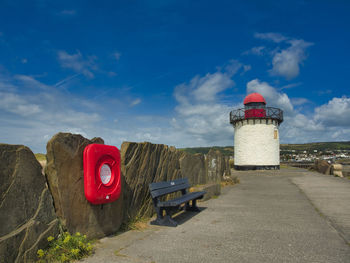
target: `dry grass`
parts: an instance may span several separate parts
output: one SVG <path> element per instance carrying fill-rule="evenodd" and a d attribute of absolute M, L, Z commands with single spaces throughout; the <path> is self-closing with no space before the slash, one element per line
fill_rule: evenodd
<path fill-rule="evenodd" d="M 236 176 L 228 176 L 230 177 L 225 177 L 225 178 L 221 183 L 221 187 L 223 187 L 235 185 L 239 183 L 240 183 L 240 179 Z"/>
<path fill-rule="evenodd" d="M 36 153 L 35 156 L 36 158 L 39 162 L 44 161 L 46 162 L 46 155 L 41 153 Z"/>
<path fill-rule="evenodd" d="M 123 254 L 122 254 L 119 252 L 125 248 L 120 248 L 122 249 L 116 250 L 115 249 L 114 254 L 119 257 L 127 257 L 127 255 Z"/>

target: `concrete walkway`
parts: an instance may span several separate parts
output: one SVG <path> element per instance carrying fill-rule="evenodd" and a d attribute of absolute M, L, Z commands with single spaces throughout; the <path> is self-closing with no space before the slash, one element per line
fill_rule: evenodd
<path fill-rule="evenodd" d="M 308 172 L 301 169 L 283 169 L 280 171 L 238 172 L 241 182 L 238 186 L 224 188 L 223 194 L 219 198 L 199 203 L 203 210 L 198 214 L 187 212 L 176 219 L 181 223 L 177 228 L 150 226 L 144 231 L 130 231 L 117 236 L 102 239 L 97 246 L 96 253 L 83 261 L 96 263 L 103 262 L 145 262 L 149 263 L 174 262 L 323 262 L 350 262 L 350 227 L 350 180 L 341 178 L 335 178 Z"/>

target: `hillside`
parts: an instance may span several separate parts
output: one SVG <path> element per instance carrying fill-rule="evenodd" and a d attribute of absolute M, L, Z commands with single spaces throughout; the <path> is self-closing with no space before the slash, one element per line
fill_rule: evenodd
<path fill-rule="evenodd" d="M 320 151 L 324 151 L 345 150 L 350 150 L 350 141 L 346 141 L 348 142 L 319 142 L 315 143 L 299 144 L 281 144 L 280 147 L 282 151 L 287 151 L 291 150 L 300 151 L 311 151 L 315 150 Z"/>
<path fill-rule="evenodd" d="M 319 151 L 323 151 L 346 150 L 350 150 L 350 140 L 345 142 L 319 142 L 315 143 L 297 144 L 280 144 L 280 148 L 282 152 L 286 152 L 294 150 L 297 152 L 302 151 L 311 151 L 315 150 Z M 234 146 L 226 146 L 222 147 L 218 146 L 214 146 L 212 147 L 199 147 L 183 148 L 179 149 L 192 154 L 198 153 L 207 154 L 211 148 L 212 149 L 219 150 L 223 155 L 230 156 L 234 155 Z"/>
<path fill-rule="evenodd" d="M 219 146 L 215 146 L 211 147 L 200 147 L 182 148 L 178 149 L 192 154 L 200 153 L 203 154 L 207 154 L 210 150 L 211 149 L 218 150 L 224 155 L 229 156 L 233 156 L 234 152 L 234 147 L 232 146 L 221 147 Z"/>

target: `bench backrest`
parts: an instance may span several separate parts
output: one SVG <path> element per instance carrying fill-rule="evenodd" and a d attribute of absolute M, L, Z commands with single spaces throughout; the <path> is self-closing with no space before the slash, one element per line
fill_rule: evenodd
<path fill-rule="evenodd" d="M 187 178 L 182 178 L 184 179 L 178 179 L 170 181 L 153 183 L 149 184 L 149 188 L 151 193 L 152 198 L 154 198 L 168 194 L 182 190 L 189 188 L 190 186 Z"/>

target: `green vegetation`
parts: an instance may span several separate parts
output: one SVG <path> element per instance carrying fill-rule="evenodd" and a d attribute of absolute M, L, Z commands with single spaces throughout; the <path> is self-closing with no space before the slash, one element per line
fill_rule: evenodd
<path fill-rule="evenodd" d="M 38 161 L 46 161 L 46 155 L 41 153 L 36 153 L 35 156 Z"/>
<path fill-rule="evenodd" d="M 231 169 L 234 169 L 234 160 L 232 159 L 229 160 L 229 165 Z"/>
<path fill-rule="evenodd" d="M 282 152 L 286 151 L 290 151 L 294 150 L 298 152 L 301 151 L 315 151 L 313 150 L 321 151 L 325 151 L 346 150 L 350 150 L 350 140 L 345 142 L 319 142 L 315 143 L 295 144 L 280 144 L 280 148 Z M 200 147 L 184 148 L 178 149 L 192 154 L 200 153 L 205 155 L 212 149 L 220 151 L 223 155 L 228 156 L 234 156 L 234 146 L 227 146 L 223 147 L 217 146 L 212 147 Z"/>
<path fill-rule="evenodd" d="M 228 156 L 233 156 L 234 152 L 234 147 L 232 146 L 221 147 L 219 146 L 215 146 L 211 147 L 198 147 L 188 148 L 184 148 L 178 149 L 187 152 L 191 154 L 198 154 L 196 153 L 206 154 L 212 149 L 220 151 L 223 155 Z"/>
<path fill-rule="evenodd" d="M 67 232 L 63 232 L 65 233 L 59 235 L 57 239 L 51 236 L 46 239 L 49 241 L 49 246 L 47 250 L 39 249 L 37 252 L 38 258 L 37 262 L 41 263 L 48 262 L 70 262 L 75 260 L 79 260 L 91 254 L 93 248 L 90 242 L 87 240 L 86 235 L 81 235 L 78 231 L 75 235 L 71 235 Z"/>
<path fill-rule="evenodd" d="M 346 141 L 348 142 L 320 142 L 316 143 L 296 144 L 281 144 L 280 147 L 282 151 L 289 151 L 293 150 L 298 151 L 311 151 L 315 150 L 320 151 L 324 151 L 345 150 L 350 150 L 350 141 Z"/>

